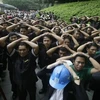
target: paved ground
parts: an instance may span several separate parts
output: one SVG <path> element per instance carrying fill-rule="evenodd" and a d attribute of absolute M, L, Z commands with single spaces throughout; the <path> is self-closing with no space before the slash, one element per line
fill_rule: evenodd
<path fill-rule="evenodd" d="M 6 69 L 5 73 L 6 75 L 3 82 L 0 82 L 0 83 L 7 98 L 7 100 L 12 100 L 11 96 L 12 96 L 11 88 L 11 84 L 10 84 L 8 71 Z M 41 96 L 38 92 L 40 88 L 41 89 L 42 86 L 41 81 L 42 80 L 38 80 L 37 85 L 37 92 L 36 96 L 38 98 L 35 100 L 47 100 L 46 94 L 42 94 Z M 91 99 L 92 97 L 93 92 L 91 91 L 86 93 L 88 94 L 89 97 L 89 100 L 93 100 Z M 0 95 L 0 100 L 3 100 L 1 96 Z M 29 100 L 28 96 L 27 99 L 28 100 Z M 38 70 L 37 68 L 36 73 Z"/>

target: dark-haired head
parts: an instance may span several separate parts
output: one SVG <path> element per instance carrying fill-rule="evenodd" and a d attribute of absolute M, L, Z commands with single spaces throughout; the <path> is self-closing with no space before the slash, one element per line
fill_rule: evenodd
<path fill-rule="evenodd" d="M 24 57 L 29 53 L 30 47 L 29 45 L 24 42 L 20 42 L 18 48 L 19 55 L 22 57 Z"/>
<path fill-rule="evenodd" d="M 69 51 L 64 47 L 60 47 L 58 52 L 60 57 L 66 56 L 69 55 Z"/>
<path fill-rule="evenodd" d="M 75 70 L 80 71 L 85 67 L 86 61 L 86 57 L 85 56 L 81 54 L 78 54 L 74 57 L 73 62 Z"/>
<path fill-rule="evenodd" d="M 30 48 L 30 46 L 24 42 L 20 42 L 19 45 L 20 46 L 25 46 L 26 48 Z"/>
<path fill-rule="evenodd" d="M 86 47 L 89 48 L 93 46 L 97 48 L 98 50 L 98 48 L 97 44 L 93 42 L 93 43 L 88 44 Z"/>
<path fill-rule="evenodd" d="M 93 57 L 96 53 L 98 49 L 98 47 L 96 43 L 91 43 L 87 45 L 86 48 L 88 55 L 92 56 Z"/>
<path fill-rule="evenodd" d="M 43 39 L 43 43 L 47 49 L 48 48 L 49 48 L 52 42 L 52 36 L 48 34 L 44 36 Z"/>
<path fill-rule="evenodd" d="M 20 33 L 24 35 L 28 35 L 28 27 L 24 25 L 21 25 L 20 29 Z"/>
<path fill-rule="evenodd" d="M 78 57 L 84 58 L 85 62 L 87 58 L 87 57 L 81 54 L 77 54 L 73 59 L 74 60 Z"/>
<path fill-rule="evenodd" d="M 8 38 L 7 42 L 11 42 L 16 40 L 21 37 L 17 34 L 20 34 L 15 32 L 10 32 Z"/>

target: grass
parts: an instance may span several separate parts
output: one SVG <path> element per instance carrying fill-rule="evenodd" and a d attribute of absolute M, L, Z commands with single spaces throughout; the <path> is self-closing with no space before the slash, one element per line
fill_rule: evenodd
<path fill-rule="evenodd" d="M 70 18 L 70 17 L 75 16 L 76 16 L 80 17 L 85 15 L 90 16 L 100 16 L 100 0 L 94 0 L 90 1 L 80 2 L 68 3 L 60 4 L 50 7 L 44 9 L 41 11 L 46 11 L 47 12 L 51 11 L 55 13 L 55 15 L 59 16 L 60 18 L 68 22 Z"/>

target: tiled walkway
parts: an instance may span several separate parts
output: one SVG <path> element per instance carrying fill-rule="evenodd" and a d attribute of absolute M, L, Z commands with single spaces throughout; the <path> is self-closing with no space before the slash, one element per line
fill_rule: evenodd
<path fill-rule="evenodd" d="M 7 70 L 5 72 L 6 75 L 3 82 L 0 82 L 1 86 L 2 87 L 5 94 L 7 98 L 7 100 L 12 100 L 11 96 L 12 98 L 11 85 L 9 79 L 9 74 Z M 38 80 L 37 85 L 37 95 L 36 93 L 37 100 L 47 100 L 46 94 L 42 94 L 41 96 L 38 92 L 40 88 L 41 90 L 42 84 L 41 86 L 41 82 L 42 81 Z M 94 92 L 91 91 L 89 92 L 87 92 L 90 99 L 88 100 L 93 100 L 91 99 L 92 97 L 92 93 Z M 0 95 L 0 100 L 3 100 L 1 96 Z M 28 100 L 29 100 L 28 96 L 27 99 Z M 36 73 L 38 70 L 37 68 Z"/>

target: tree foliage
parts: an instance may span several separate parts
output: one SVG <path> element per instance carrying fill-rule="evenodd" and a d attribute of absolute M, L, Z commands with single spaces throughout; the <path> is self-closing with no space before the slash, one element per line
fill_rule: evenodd
<path fill-rule="evenodd" d="M 7 3 L 15 6 L 21 10 L 32 10 L 30 9 L 38 10 L 51 6 L 55 5 L 54 4 L 54 0 L 3 0 L 4 3 Z"/>
<path fill-rule="evenodd" d="M 83 1 L 91 1 L 89 0 L 56 0 L 60 3 L 71 2 Z"/>
<path fill-rule="evenodd" d="M 80 17 L 85 15 L 90 16 L 100 16 L 100 12 L 99 14 L 100 10 L 100 0 L 92 0 L 92 1 L 78 2 L 66 3 L 53 6 L 48 8 L 42 9 L 42 11 L 48 12 L 52 12 L 58 17 L 59 17 L 64 20 L 68 22 L 69 19 L 73 16 L 79 16 Z"/>

